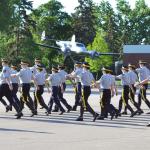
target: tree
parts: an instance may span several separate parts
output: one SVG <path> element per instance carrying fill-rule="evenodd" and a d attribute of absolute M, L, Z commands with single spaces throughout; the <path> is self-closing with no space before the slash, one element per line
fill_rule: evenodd
<path fill-rule="evenodd" d="M 117 53 L 121 51 L 122 49 L 122 44 L 119 33 L 118 20 L 119 22 L 117 15 L 113 9 L 111 5 L 108 1 L 102 1 L 97 8 L 97 17 L 98 27 L 96 28 L 102 28 L 105 33 L 105 37 L 104 37 L 106 41 L 111 52 L 117 52 Z M 115 58 L 115 56 L 114 55 L 113 60 L 113 62 L 119 58 Z"/>
<path fill-rule="evenodd" d="M 13 10 L 10 15 L 11 17 L 11 24 L 10 22 L 7 26 L 8 30 L 4 30 L 6 31 L 0 34 L 4 38 L 0 41 L 3 42 L 4 40 L 5 44 L 1 43 L 0 42 L 0 47 L 1 45 L 3 51 L 1 54 L 5 55 L 5 57 L 8 57 L 10 61 L 15 62 L 19 61 L 22 58 L 29 58 L 29 61 L 33 60 L 34 57 L 36 52 L 35 50 L 38 50 L 38 47 L 34 45 L 34 43 L 31 32 L 31 28 L 33 28 L 35 27 L 35 23 L 30 17 L 27 13 L 27 11 L 32 11 L 32 2 L 27 0 L 11 0 L 13 1 L 9 1 L 8 6 L 7 6 L 9 10 L 9 5 L 13 7 Z M 28 55 L 31 54 L 33 55 Z"/>
<path fill-rule="evenodd" d="M 132 10 L 131 17 L 131 21 L 130 21 L 132 24 L 132 31 L 130 37 L 131 35 L 131 44 L 142 44 L 140 43 L 149 44 L 150 42 L 150 29 L 149 25 L 150 21 L 150 7 L 147 6 L 145 2 L 145 0 L 137 0 L 135 5 L 135 9 Z"/>
<path fill-rule="evenodd" d="M 77 41 L 84 43 L 86 46 L 91 43 L 92 43 L 96 34 L 96 30 L 95 26 L 96 22 L 95 9 L 95 5 L 92 0 L 78 0 L 79 4 L 79 5 L 76 9 L 76 11 L 73 15 L 72 13 L 73 20 L 73 24 L 74 32 L 77 38 Z"/>
<path fill-rule="evenodd" d="M 88 58 L 86 58 L 86 61 L 88 61 L 91 67 L 90 67 L 92 72 L 97 72 L 104 66 L 110 66 L 112 63 L 112 57 L 108 56 L 101 56 L 99 57 L 94 59 Z M 104 38 L 104 32 L 101 31 L 101 33 L 99 32 L 96 33 L 96 37 L 94 39 L 93 43 L 87 47 L 90 51 L 92 49 L 97 51 L 98 52 L 108 52 L 110 51 L 106 42 Z"/>
<path fill-rule="evenodd" d="M 34 38 L 36 42 L 41 42 L 40 40 L 40 36 L 43 30 L 44 31 L 46 32 L 46 37 L 49 39 L 53 39 L 51 40 L 44 41 L 45 44 L 54 45 L 56 46 L 54 40 L 67 40 L 71 37 L 73 33 L 72 34 L 71 18 L 67 13 L 62 11 L 63 7 L 61 3 L 55 0 L 52 0 L 47 3 L 42 5 L 34 11 L 31 15 L 33 20 L 36 21 L 36 32 L 33 32 Z M 63 62 L 63 57 L 56 49 L 52 49 L 40 48 L 43 49 L 43 58 L 45 62 L 49 62 L 49 65 L 56 64 Z"/>
<path fill-rule="evenodd" d="M 0 22 L 1 20 L 0 27 L 0 31 L 3 32 L 7 30 L 8 30 L 9 25 L 12 24 L 12 15 L 14 11 L 14 0 L 6 0 L 8 1 L 4 0 L 1 0 L 0 3 Z"/>
<path fill-rule="evenodd" d="M 136 3 L 134 10 L 133 8 L 132 10 L 129 4 L 126 0 L 116 0 L 117 2 L 117 9 L 115 12 L 109 2 L 103 0 L 97 8 L 97 14 L 98 24 L 99 28 L 102 28 L 106 34 L 105 38 L 110 50 L 113 52 L 122 52 L 123 48 L 123 45 L 128 44 L 141 44 L 143 40 L 145 44 L 149 44 L 149 37 L 150 29 L 148 25 L 150 21 L 150 16 L 149 18 L 150 12 L 150 8 L 145 4 L 145 0 L 137 0 Z M 118 59 L 116 57 L 114 61 Z"/>
<path fill-rule="evenodd" d="M 63 55 L 56 50 L 52 49 L 42 48 L 38 47 L 35 43 L 41 43 L 40 38 L 42 31 L 46 30 L 46 36 L 51 39 L 59 40 L 70 40 L 71 36 L 75 33 L 77 40 L 75 41 L 84 43 L 87 46 L 91 48 L 101 50 L 94 45 L 102 45 L 107 52 L 108 48 L 110 52 L 122 52 L 123 46 L 125 44 L 142 44 L 140 43 L 149 44 L 150 42 L 150 29 L 149 25 L 150 19 L 150 8 L 146 5 L 145 0 L 137 0 L 136 4 L 134 9 L 131 8 L 127 0 L 117 0 L 117 9 L 115 12 L 109 2 L 103 0 L 99 5 L 95 5 L 92 0 L 79 0 L 79 5 L 76 10 L 71 16 L 64 12 L 62 4 L 56 0 L 52 0 L 33 11 L 32 2 L 28 0 L 0 0 L 0 21 L 1 19 L 0 28 L 0 57 L 8 57 L 10 61 L 17 62 L 21 59 L 28 59 L 32 63 L 33 57 L 40 57 L 46 65 L 49 65 L 61 63 L 65 60 L 64 59 Z M 102 62 L 99 62 L 88 59 L 92 65 L 92 70 L 96 71 L 98 67 L 104 61 L 102 56 Z M 43 41 L 43 43 L 56 46 L 53 40 Z M 67 65 L 72 66 L 69 59 L 66 61 Z M 113 57 L 113 62 L 119 58 L 117 57 Z M 78 60 L 84 59 L 79 56 L 77 59 Z M 95 37 L 97 43 L 93 42 Z M 112 60 L 110 57 L 108 61 Z M 106 44 L 108 47 L 103 46 Z M 96 59 L 100 61 L 101 59 Z M 104 58 L 107 60 L 107 57 Z"/>

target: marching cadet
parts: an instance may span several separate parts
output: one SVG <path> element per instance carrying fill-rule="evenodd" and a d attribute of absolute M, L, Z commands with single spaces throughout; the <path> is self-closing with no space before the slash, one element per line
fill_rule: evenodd
<path fill-rule="evenodd" d="M 103 74 L 101 78 L 95 83 L 99 83 L 100 85 L 99 87 L 102 91 L 102 96 L 100 101 L 101 109 L 101 115 L 96 119 L 100 120 L 104 120 L 104 118 L 106 118 L 108 113 L 110 113 L 111 117 L 111 121 L 113 118 L 115 114 L 117 118 L 118 116 L 118 114 L 116 109 L 111 103 L 110 105 L 111 100 L 111 96 L 115 95 L 114 94 L 114 81 L 112 75 L 110 75 L 111 70 L 103 67 L 102 70 Z"/>
<path fill-rule="evenodd" d="M 66 78 L 67 74 L 68 75 L 66 71 L 63 70 L 65 69 L 64 65 L 60 65 L 58 66 L 59 70 L 59 74 L 61 78 L 61 85 L 60 83 L 59 88 L 58 97 L 61 103 L 63 103 L 68 110 L 67 112 L 69 112 L 73 109 L 72 108 L 67 102 L 65 98 L 64 100 L 63 94 L 66 88 L 66 82 L 65 84 Z"/>
<path fill-rule="evenodd" d="M 47 74 L 46 69 L 42 66 L 41 61 L 41 59 L 37 58 L 36 57 L 34 61 L 35 65 L 32 67 L 31 68 L 33 75 L 37 75 L 35 74 L 40 71 L 37 70 L 37 66 L 39 65 L 43 67 L 42 71 L 40 72 L 43 73 L 45 76 Z M 37 109 L 37 99 L 35 95 L 35 91 L 33 92 L 34 94 L 34 104 L 36 111 Z M 42 106 L 42 108 L 43 108 L 43 107 Z"/>
<path fill-rule="evenodd" d="M 114 75 L 112 70 L 108 71 L 108 73 L 110 76 L 112 80 L 112 85 L 113 89 L 112 94 L 112 98 L 115 94 L 117 97 L 118 93 L 118 92 L 116 84 L 116 79 L 115 75 Z M 115 112 L 115 117 L 117 118 L 119 115 L 120 117 L 118 109 L 115 107 L 114 106 Z M 111 106 L 112 106 L 112 105 L 111 104 Z"/>
<path fill-rule="evenodd" d="M 76 111 L 77 107 L 77 106 L 81 105 L 79 104 L 80 102 L 82 93 L 81 90 L 81 82 L 79 78 L 75 78 L 73 77 L 77 76 L 81 74 L 83 70 L 82 69 L 82 63 L 80 62 L 76 62 L 75 65 L 75 70 L 71 73 L 71 77 L 74 78 L 75 82 L 75 103 L 72 109 L 74 111 Z"/>
<path fill-rule="evenodd" d="M 82 73 L 77 76 L 78 77 L 80 78 L 82 87 L 82 97 L 80 103 L 81 103 L 80 108 L 80 116 L 75 120 L 78 121 L 83 121 L 83 118 L 84 110 L 89 111 L 93 116 L 93 122 L 95 122 L 95 121 L 98 116 L 98 115 L 91 107 L 88 102 L 88 99 L 91 93 L 91 86 L 92 82 L 95 82 L 95 80 L 92 74 L 89 70 L 90 69 L 90 65 L 86 62 L 84 63 L 83 64 L 83 69 Z"/>
<path fill-rule="evenodd" d="M 26 104 L 29 109 L 30 109 L 32 113 L 31 117 L 37 114 L 36 110 L 35 109 L 33 101 L 30 95 L 31 80 L 33 79 L 33 75 L 32 72 L 28 66 L 30 64 L 26 61 L 23 61 L 22 59 L 20 66 L 21 64 L 21 68 L 22 68 L 16 75 L 12 75 L 12 77 L 14 77 L 18 76 L 20 80 L 21 84 L 22 87 L 20 101 L 21 99 L 21 109 L 25 108 L 24 107 L 24 103 Z"/>
<path fill-rule="evenodd" d="M 50 82 L 48 81 L 50 81 L 51 89 L 51 95 L 50 100 L 48 106 L 49 107 L 48 110 L 47 116 L 49 113 L 50 115 L 52 110 L 53 104 L 54 103 L 57 105 L 61 112 L 60 115 L 62 115 L 65 111 L 63 107 L 62 107 L 58 98 L 59 86 L 61 83 L 61 78 L 58 72 L 58 68 L 54 66 L 53 65 L 51 72 L 52 70 L 52 74 L 50 75 L 46 81 Z"/>
<path fill-rule="evenodd" d="M 150 76 L 144 80 L 139 82 L 134 85 L 137 86 L 143 86 L 143 85 L 148 83 L 149 80 L 150 82 Z M 145 126 L 150 127 L 150 122 Z M 148 114 L 150 114 L 149 112 Z"/>
<path fill-rule="evenodd" d="M 18 106 L 14 100 L 13 102 L 12 93 L 13 88 L 11 83 L 10 82 L 11 73 L 10 75 L 10 69 L 8 65 L 8 61 L 5 59 L 0 60 L 2 61 L 2 71 L 0 75 L 0 101 L 4 95 L 8 100 L 10 104 L 10 105 L 14 107 L 17 113 L 16 115 L 18 120 L 20 118 L 24 115 L 22 113 L 19 104 Z"/>
<path fill-rule="evenodd" d="M 128 65 L 129 71 L 128 72 L 130 79 L 129 95 L 129 97 L 132 103 L 136 108 L 137 109 L 139 114 L 143 113 L 143 112 L 140 107 L 135 100 L 136 87 L 134 85 L 138 79 L 138 77 L 136 73 L 135 72 L 135 67 L 136 69 L 135 65 L 131 64 Z"/>
<path fill-rule="evenodd" d="M 31 69 L 34 75 L 38 72 L 37 69 L 37 65 L 41 65 L 43 68 L 42 72 L 45 74 L 47 73 L 45 68 L 43 67 L 41 63 L 41 59 L 37 58 L 35 58 L 34 63 L 35 63 L 33 67 L 31 67 Z"/>
<path fill-rule="evenodd" d="M 37 73 L 33 76 L 35 85 L 36 86 L 35 95 L 36 104 L 40 103 L 39 104 L 42 106 L 42 107 L 46 109 L 47 113 L 48 111 L 48 107 L 45 103 L 43 98 L 42 95 L 44 91 L 44 87 L 46 78 L 46 74 L 45 74 L 41 71 L 43 71 L 43 69 L 42 65 L 37 65 L 36 67 Z M 36 109 L 37 112 L 37 105 L 36 106 L 35 110 Z"/>
<path fill-rule="evenodd" d="M 110 76 L 111 76 L 113 89 L 114 89 L 113 92 L 117 97 L 118 93 L 116 83 L 116 78 L 114 74 L 113 76 L 113 71 L 111 70 L 109 70 L 107 71 Z"/>
<path fill-rule="evenodd" d="M 122 93 L 119 103 L 119 113 L 121 113 L 122 108 L 122 104 L 123 102 L 126 108 L 127 106 L 127 109 L 129 109 L 131 113 L 130 117 L 134 117 L 132 116 L 136 115 L 137 111 L 133 111 L 132 107 L 130 106 L 128 102 L 129 98 L 129 91 L 130 81 L 130 77 L 128 73 L 128 67 L 126 66 L 122 66 L 121 72 L 122 70 L 122 72 L 123 73 L 117 76 L 116 77 L 116 78 L 121 79 L 122 85 L 123 86 Z"/>
<path fill-rule="evenodd" d="M 15 77 L 11 77 L 11 83 L 13 88 L 12 93 L 13 100 L 20 106 L 21 106 L 20 100 L 18 99 L 17 95 L 18 89 L 20 85 L 19 77 L 17 76 Z M 17 71 L 17 66 L 13 65 L 11 65 L 11 75 L 19 73 Z"/>
<path fill-rule="evenodd" d="M 140 82 L 146 79 L 150 76 L 150 72 L 148 68 L 146 66 L 147 62 L 140 60 L 139 63 L 140 68 L 137 68 L 136 71 L 138 73 L 139 79 Z M 148 83 L 145 82 L 142 86 L 141 85 L 140 91 L 138 95 L 138 103 L 140 107 L 141 105 L 141 99 L 146 103 L 149 108 L 150 108 L 150 103 L 146 96 L 146 91 L 148 87 Z"/>

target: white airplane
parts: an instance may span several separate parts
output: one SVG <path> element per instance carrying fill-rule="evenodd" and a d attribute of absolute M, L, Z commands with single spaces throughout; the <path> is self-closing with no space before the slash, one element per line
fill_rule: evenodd
<path fill-rule="evenodd" d="M 121 55 L 118 53 L 102 53 L 92 50 L 90 50 L 90 51 L 86 49 L 85 45 L 83 43 L 79 43 L 75 41 L 75 35 L 73 35 L 71 41 L 62 41 L 56 40 L 56 44 L 59 46 L 57 47 L 44 44 L 36 44 L 43 47 L 52 48 L 56 49 L 61 52 L 65 55 L 65 57 L 74 55 L 87 56 L 91 57 L 92 58 L 98 57 L 102 55 Z M 51 39 L 46 38 L 45 31 L 42 32 L 41 41 L 49 40 Z"/>

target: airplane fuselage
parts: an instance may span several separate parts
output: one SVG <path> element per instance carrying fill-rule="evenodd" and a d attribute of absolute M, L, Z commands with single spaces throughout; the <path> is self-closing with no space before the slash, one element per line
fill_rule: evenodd
<path fill-rule="evenodd" d="M 56 44 L 61 47 L 59 48 L 64 52 L 66 52 L 66 50 L 70 50 L 72 52 L 78 53 L 87 52 L 87 50 L 84 44 L 80 43 L 77 42 L 73 43 L 70 41 L 56 41 Z"/>

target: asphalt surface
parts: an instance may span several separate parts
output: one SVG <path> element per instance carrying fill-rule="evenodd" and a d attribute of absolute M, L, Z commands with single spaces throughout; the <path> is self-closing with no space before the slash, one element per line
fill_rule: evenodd
<path fill-rule="evenodd" d="M 38 116 L 30 117 L 31 112 L 26 107 L 23 111 L 24 115 L 21 119 L 17 120 L 14 115 L 15 111 L 10 112 L 6 113 L 3 104 L 0 105 L 0 149 L 3 150 L 41 150 L 79 150 L 142 150 L 140 149 L 149 150 L 150 148 L 150 128 L 146 126 L 150 119 L 150 115 L 146 114 L 149 110 L 147 106 L 142 101 L 142 107 L 145 113 L 139 116 L 138 115 L 132 118 L 129 117 L 130 113 L 128 111 L 128 115 L 124 115 L 118 119 L 110 120 L 110 118 L 103 120 L 97 120 L 96 122 L 92 122 L 92 116 L 86 111 L 84 117 L 84 122 L 79 122 L 75 121 L 79 114 L 79 109 L 75 112 L 66 113 L 60 116 L 59 113 L 53 113 L 49 116 L 45 115 L 45 109 L 38 109 Z M 100 111 L 99 99 L 100 99 L 98 90 L 93 89 L 89 101 L 94 110 L 99 113 Z M 68 88 L 64 96 L 67 100 L 70 105 L 74 105 L 74 92 L 72 88 Z M 112 98 L 112 102 L 117 108 L 120 95 L 120 94 Z M 47 104 L 51 95 L 45 92 L 43 96 Z M 32 97 L 33 95 L 32 91 L 31 93 Z M 150 99 L 149 93 L 148 98 Z M 150 93 L 150 91 L 147 92 Z"/>

